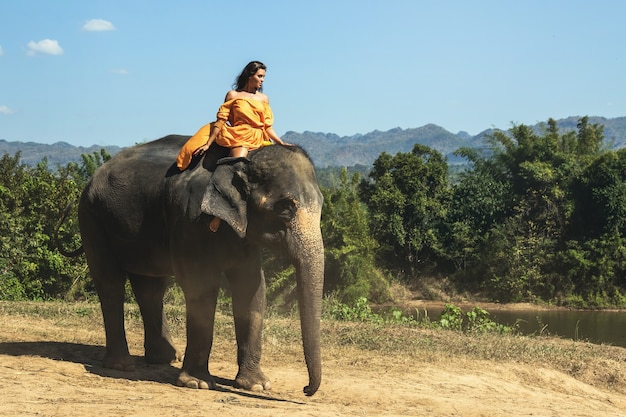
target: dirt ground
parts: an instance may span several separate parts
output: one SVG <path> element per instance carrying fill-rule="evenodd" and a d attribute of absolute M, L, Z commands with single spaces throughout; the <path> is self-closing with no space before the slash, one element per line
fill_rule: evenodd
<path fill-rule="evenodd" d="M 70 325 L 58 319 L 0 314 L 0 416 L 6 416 L 200 416 L 217 415 L 221 417 L 266 416 L 490 416 L 626 416 L 626 395 L 588 385 L 560 372 L 516 363 L 494 363 L 483 361 L 445 361 L 426 364 L 404 363 L 400 360 L 391 364 L 371 354 L 347 351 L 324 356 L 324 378 L 320 390 L 314 397 L 305 397 L 301 390 L 308 380 L 303 359 L 278 357 L 268 349 L 264 350 L 263 369 L 272 381 L 272 391 L 255 393 L 233 389 L 232 380 L 236 372 L 233 342 L 220 342 L 212 355 L 211 372 L 220 379 L 215 391 L 182 389 L 174 385 L 180 365 L 144 365 L 138 356 L 138 370 L 128 373 L 104 369 L 99 364 L 104 351 L 102 326 Z M 142 356 L 140 329 L 131 329 L 128 336 L 132 355 Z M 185 342 L 175 340 L 182 347 Z"/>

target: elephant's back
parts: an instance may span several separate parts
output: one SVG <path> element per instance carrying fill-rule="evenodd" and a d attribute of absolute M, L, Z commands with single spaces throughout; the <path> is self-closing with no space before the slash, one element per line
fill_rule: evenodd
<path fill-rule="evenodd" d="M 160 240 L 165 236 L 166 225 L 163 220 L 163 200 L 167 183 L 172 176 L 179 176 L 180 172 L 175 164 L 176 156 L 181 146 L 189 138 L 184 136 L 168 136 L 161 139 L 127 148 L 122 151 L 98 168 L 83 192 L 79 206 L 79 217 L 86 221 L 94 221 L 105 225 L 103 231 L 119 247 L 147 245 Z"/>
<path fill-rule="evenodd" d="M 171 135 L 163 138 L 126 148 L 117 154 L 99 168 L 94 175 L 92 182 L 102 185 L 118 184 L 132 180 L 136 183 L 144 183 L 159 182 L 179 172 L 175 165 L 176 157 L 179 151 L 189 136 Z"/>
<path fill-rule="evenodd" d="M 154 166 L 158 165 L 169 166 L 175 163 L 178 153 L 184 144 L 189 138 L 189 136 L 174 135 L 170 135 L 163 138 L 126 148 L 114 156 L 107 164 L 112 162 L 116 165 L 123 166 L 127 164 L 131 165 L 138 164 L 147 163 Z"/>
<path fill-rule="evenodd" d="M 96 170 L 91 180 L 84 191 L 83 199 L 97 205 L 97 201 L 106 206 L 111 204 L 115 205 L 132 206 L 139 210 L 144 209 L 143 205 L 153 205 L 162 195 L 166 183 L 170 177 L 180 175 L 179 171 L 175 164 L 176 157 L 178 152 L 189 136 L 170 135 L 163 138 L 124 149 Z"/>

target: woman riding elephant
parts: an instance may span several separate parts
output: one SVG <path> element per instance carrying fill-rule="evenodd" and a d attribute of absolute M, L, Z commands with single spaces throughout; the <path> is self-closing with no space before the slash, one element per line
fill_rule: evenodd
<path fill-rule="evenodd" d="M 237 78 L 232 90 L 227 93 L 224 101 L 217 113 L 217 120 L 202 127 L 182 148 L 177 158 L 177 165 L 180 170 L 187 169 L 193 157 L 204 154 L 214 141 L 219 145 L 230 149 L 230 156 L 237 158 L 247 157 L 249 151 L 271 143 L 270 140 L 282 145 L 291 145 L 282 141 L 273 128 L 273 113 L 270 107 L 268 96 L 262 92 L 267 67 L 261 62 L 257 61 L 250 61 Z M 215 232 L 219 227 L 221 220 L 216 217 L 210 224 L 210 229 Z"/>

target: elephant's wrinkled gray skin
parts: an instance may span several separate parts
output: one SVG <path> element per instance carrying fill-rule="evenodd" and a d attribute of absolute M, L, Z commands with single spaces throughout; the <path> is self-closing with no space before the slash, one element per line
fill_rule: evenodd
<path fill-rule="evenodd" d="M 314 395 L 321 383 L 320 324 L 323 278 L 323 246 L 320 228 L 322 198 L 310 160 L 299 147 L 270 146 L 251 152 L 248 160 L 219 159 L 227 155 L 227 150 L 215 145 L 189 168 L 181 173 L 174 164 L 177 153 L 188 137 L 169 136 L 155 141 L 127 148 L 100 167 L 82 194 L 78 210 L 83 246 L 101 303 L 106 333 L 106 354 L 103 366 L 126 370 L 134 369 L 125 338 L 123 307 L 125 279 L 129 278 L 143 317 L 145 336 L 145 358 L 150 363 L 168 363 L 181 357 L 172 343 L 163 312 L 162 301 L 169 277 L 174 276 L 186 295 L 187 344 L 178 385 L 193 388 L 213 388 L 215 383 L 208 370 L 217 297 L 222 273 L 228 278 L 231 287 L 238 353 L 239 370 L 235 382 L 238 387 L 253 390 L 270 389 L 270 382 L 260 369 L 262 328 L 265 305 L 265 285 L 259 249 L 263 246 L 285 251 L 293 261 L 296 271 L 304 352 L 309 374 L 309 384 L 304 390 L 307 395 Z M 212 233 L 207 226 L 213 215 L 224 219 L 217 233 Z"/>

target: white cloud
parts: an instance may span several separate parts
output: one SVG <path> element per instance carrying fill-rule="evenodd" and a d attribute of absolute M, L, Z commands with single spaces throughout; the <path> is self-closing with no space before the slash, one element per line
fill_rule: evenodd
<path fill-rule="evenodd" d="M 0 105 L 0 114 L 5 115 L 9 115 L 15 113 L 12 109 L 5 105 Z"/>
<path fill-rule="evenodd" d="M 59 55 L 63 54 L 63 50 L 59 44 L 57 40 L 45 39 L 38 42 L 30 41 L 27 46 L 28 48 L 28 55 L 35 55 L 38 53 L 54 55 Z"/>
<path fill-rule="evenodd" d="M 82 29 L 86 31 L 97 31 L 95 32 L 104 31 L 112 31 L 116 29 L 114 25 L 110 22 L 102 19 L 90 19 L 83 25 Z"/>
<path fill-rule="evenodd" d="M 118 68 L 120 69 L 114 69 L 111 71 L 113 74 L 122 75 L 126 75 L 130 72 L 128 70 L 123 68 Z"/>
<path fill-rule="evenodd" d="M 0 47 L 0 56 L 4 55 L 3 54 L 3 50 L 1 45 Z"/>

